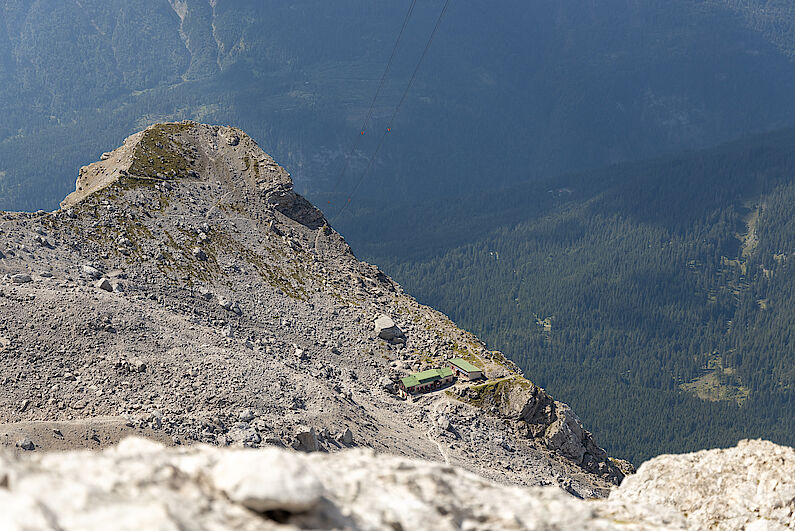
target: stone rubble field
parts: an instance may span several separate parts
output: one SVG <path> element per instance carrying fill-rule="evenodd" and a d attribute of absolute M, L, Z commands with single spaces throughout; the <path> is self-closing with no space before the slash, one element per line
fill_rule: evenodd
<path fill-rule="evenodd" d="M 75 190 L 56 212 L 0 213 L 0 460 L 0 529 L 696 529 L 783 529 L 795 527 L 795 458 L 791 449 L 760 441 L 741 442 L 736 448 L 657 458 L 634 470 L 630 464 L 607 456 L 572 410 L 529 381 L 513 363 L 432 309 L 420 305 L 376 267 L 359 261 L 318 210 L 293 191 L 289 175 L 240 130 L 185 122 L 157 125 L 128 138 L 123 145 L 80 171 Z M 483 369 L 487 382 L 465 382 L 406 400 L 397 397 L 397 381 L 412 372 L 443 365 L 451 357 L 461 357 Z"/>
<path fill-rule="evenodd" d="M 75 190 L 56 212 L 0 213 L 0 444 L 23 454 L 78 448 L 103 449 L 135 434 L 172 446 L 277 447 L 324 454 L 354 448 L 454 465 L 502 484 L 557 487 L 583 498 L 603 497 L 632 469 L 630 464 L 607 457 L 572 411 L 526 379 L 515 365 L 433 309 L 420 305 L 375 266 L 358 261 L 342 237 L 329 226 L 322 213 L 293 191 L 291 177 L 240 130 L 187 122 L 154 126 L 127 139 L 123 145 L 80 171 Z M 488 382 L 459 382 L 448 388 L 402 401 L 396 394 L 396 381 L 414 371 L 443 365 L 450 357 L 462 357 L 484 369 Z"/>

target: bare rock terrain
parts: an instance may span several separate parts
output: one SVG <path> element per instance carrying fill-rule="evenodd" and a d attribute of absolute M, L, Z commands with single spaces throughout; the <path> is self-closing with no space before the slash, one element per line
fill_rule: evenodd
<path fill-rule="evenodd" d="M 513 363 L 433 309 L 420 305 L 375 266 L 357 260 L 342 237 L 329 226 L 322 213 L 293 190 L 290 176 L 239 129 L 186 122 L 155 125 L 128 138 L 123 145 L 80 171 L 75 190 L 56 212 L 0 213 L 0 444 L 20 453 L 73 448 L 102 449 L 133 433 L 173 445 L 270 446 L 325 453 L 353 447 L 458 466 L 503 484 L 558 487 L 583 498 L 605 497 L 631 467 L 608 457 L 570 409 L 530 382 Z M 450 357 L 463 357 L 484 370 L 487 381 L 456 383 L 444 389 L 402 401 L 395 393 L 398 380 L 412 372 L 443 365 Z"/>
<path fill-rule="evenodd" d="M 607 456 L 572 410 L 529 381 L 511 361 L 434 310 L 420 305 L 375 266 L 361 262 L 315 207 L 293 191 L 289 175 L 240 130 L 187 122 L 149 127 L 80 172 L 75 190 L 56 212 L 0 214 L 0 529 L 678 529 L 786 529 L 795 527 L 795 451 L 763 441 L 742 441 L 736 448 L 654 458 L 635 471 L 630 464 Z M 443 366 L 451 357 L 463 357 L 483 370 L 485 381 L 459 381 L 430 393 L 401 399 L 396 392 L 400 377 L 427 368 Z"/>
<path fill-rule="evenodd" d="M 742 441 L 734 448 L 703 451 L 682 455 L 665 455 L 656 457 L 640 466 L 637 474 L 628 477 L 621 487 L 610 494 L 609 504 L 618 515 L 634 514 L 637 518 L 652 511 L 659 515 L 682 519 L 687 528 L 720 530 L 761 529 L 774 530 L 795 528 L 795 450 L 765 441 Z"/>
<path fill-rule="evenodd" d="M 762 441 L 743 441 L 735 448 L 656 458 L 642 465 L 637 474 L 615 489 L 608 500 L 590 502 L 576 499 L 555 487 L 508 487 L 452 466 L 378 454 L 360 448 L 332 454 L 293 452 L 273 447 L 262 449 L 222 449 L 205 445 L 171 448 L 140 438 L 132 438 L 102 452 L 0 454 L 0 528 L 12 531 L 26 529 L 57 530 L 189 530 L 234 529 L 254 530 L 331 529 L 392 530 L 396 529 L 473 530 L 615 530 L 702 529 L 731 530 L 754 529 L 781 530 L 795 527 L 795 451 Z"/>

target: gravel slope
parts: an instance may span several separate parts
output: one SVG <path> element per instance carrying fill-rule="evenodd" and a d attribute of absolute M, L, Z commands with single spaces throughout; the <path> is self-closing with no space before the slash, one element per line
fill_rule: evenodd
<path fill-rule="evenodd" d="M 451 463 L 506 484 L 559 486 L 582 497 L 605 496 L 623 477 L 624 464 L 607 458 L 571 410 L 525 379 L 515 365 L 432 309 L 420 305 L 376 267 L 357 260 L 342 237 L 329 226 L 322 213 L 293 191 L 289 175 L 238 129 L 185 122 L 156 125 L 127 139 L 122 146 L 80 171 L 75 190 L 54 213 L 0 213 L 0 419 L 0 444 L 40 450 L 107 446 L 132 431 L 177 445 L 201 443 L 254 447 L 272 445 L 307 451 L 332 452 L 355 445 L 390 454 Z M 438 365 L 451 356 L 463 356 L 484 369 L 488 383 L 457 382 L 453 387 L 405 401 L 394 395 L 395 381 L 413 371 Z M 380 338 L 373 325 L 381 314 L 393 318 L 401 334 L 389 341 Z"/>

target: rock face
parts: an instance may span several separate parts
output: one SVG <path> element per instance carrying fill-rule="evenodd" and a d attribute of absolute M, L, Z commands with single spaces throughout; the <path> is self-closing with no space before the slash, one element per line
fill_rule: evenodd
<path fill-rule="evenodd" d="M 208 529 L 280 530 L 317 529 L 551 530 L 762 529 L 788 529 L 795 524 L 795 454 L 791 449 L 760 441 L 744 441 L 736 448 L 657 458 L 646 464 L 605 501 L 587 502 L 571 497 L 558 488 L 521 488 L 497 484 L 455 467 L 356 450 L 333 454 L 302 454 L 274 448 L 255 450 L 226 450 L 202 445 L 169 449 L 147 440 L 132 438 L 100 453 L 28 454 L 23 457 L 0 453 L 0 528 L 5 530 Z"/>
<path fill-rule="evenodd" d="M 234 128 L 182 122 L 155 125 L 128 138 L 124 144 L 79 172 L 76 189 L 54 213 L 0 213 L 3 258 L 0 262 L 0 419 L 0 447 L 28 438 L 35 444 L 34 454 L 78 447 L 101 448 L 118 441 L 122 434 L 139 433 L 178 445 L 201 443 L 240 447 L 280 446 L 318 453 L 335 452 L 351 446 L 458 465 L 489 478 L 519 485 L 557 485 L 586 498 L 604 496 L 623 477 L 570 410 L 527 381 L 517 366 L 433 309 L 420 305 L 375 266 L 358 261 L 343 238 L 331 228 L 321 212 L 294 191 L 290 175 L 242 131 Z M 462 356 L 484 370 L 487 383 L 459 381 L 445 389 L 403 400 L 394 392 L 400 379 L 416 371 L 442 366 L 452 355 Z"/>
<path fill-rule="evenodd" d="M 580 420 L 567 404 L 555 400 L 541 388 L 525 380 L 505 380 L 492 385 L 486 385 L 475 389 L 470 389 L 467 397 L 470 402 L 495 412 L 506 420 L 517 421 L 518 429 L 530 438 L 541 441 L 546 447 L 561 454 L 589 471 L 618 480 L 624 476 L 618 465 L 609 459 L 605 451 L 596 444 L 591 433 L 586 430 Z"/>
<path fill-rule="evenodd" d="M 663 455 L 646 462 L 616 490 L 611 493 L 608 503 L 617 510 L 639 515 L 646 511 L 654 510 L 661 515 L 669 514 L 672 520 L 682 519 L 688 529 L 738 530 L 743 529 L 795 529 L 795 450 L 765 441 L 740 441 L 737 447 L 721 450 L 711 450 L 682 455 Z"/>

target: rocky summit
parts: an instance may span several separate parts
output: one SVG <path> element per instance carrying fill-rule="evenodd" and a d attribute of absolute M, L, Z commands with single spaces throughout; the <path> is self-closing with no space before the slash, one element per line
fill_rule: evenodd
<path fill-rule="evenodd" d="M 554 485 L 583 498 L 603 497 L 632 469 L 630 464 L 609 458 L 571 410 L 525 378 L 513 363 L 432 309 L 419 304 L 375 266 L 357 260 L 342 237 L 331 228 L 321 212 L 293 190 L 290 175 L 239 129 L 186 122 L 155 125 L 128 138 L 122 146 L 80 170 L 75 189 L 55 212 L 0 214 L 0 416 L 0 444 L 22 452 L 106 447 L 130 435 L 141 435 L 168 445 L 272 446 L 307 452 L 335 452 L 349 447 L 454 465 L 501 483 L 529 486 Z M 452 381 L 416 394 L 404 392 L 401 379 L 432 368 Z M 463 359 L 484 374 L 473 382 L 460 373 L 454 380 L 448 359 Z"/>

